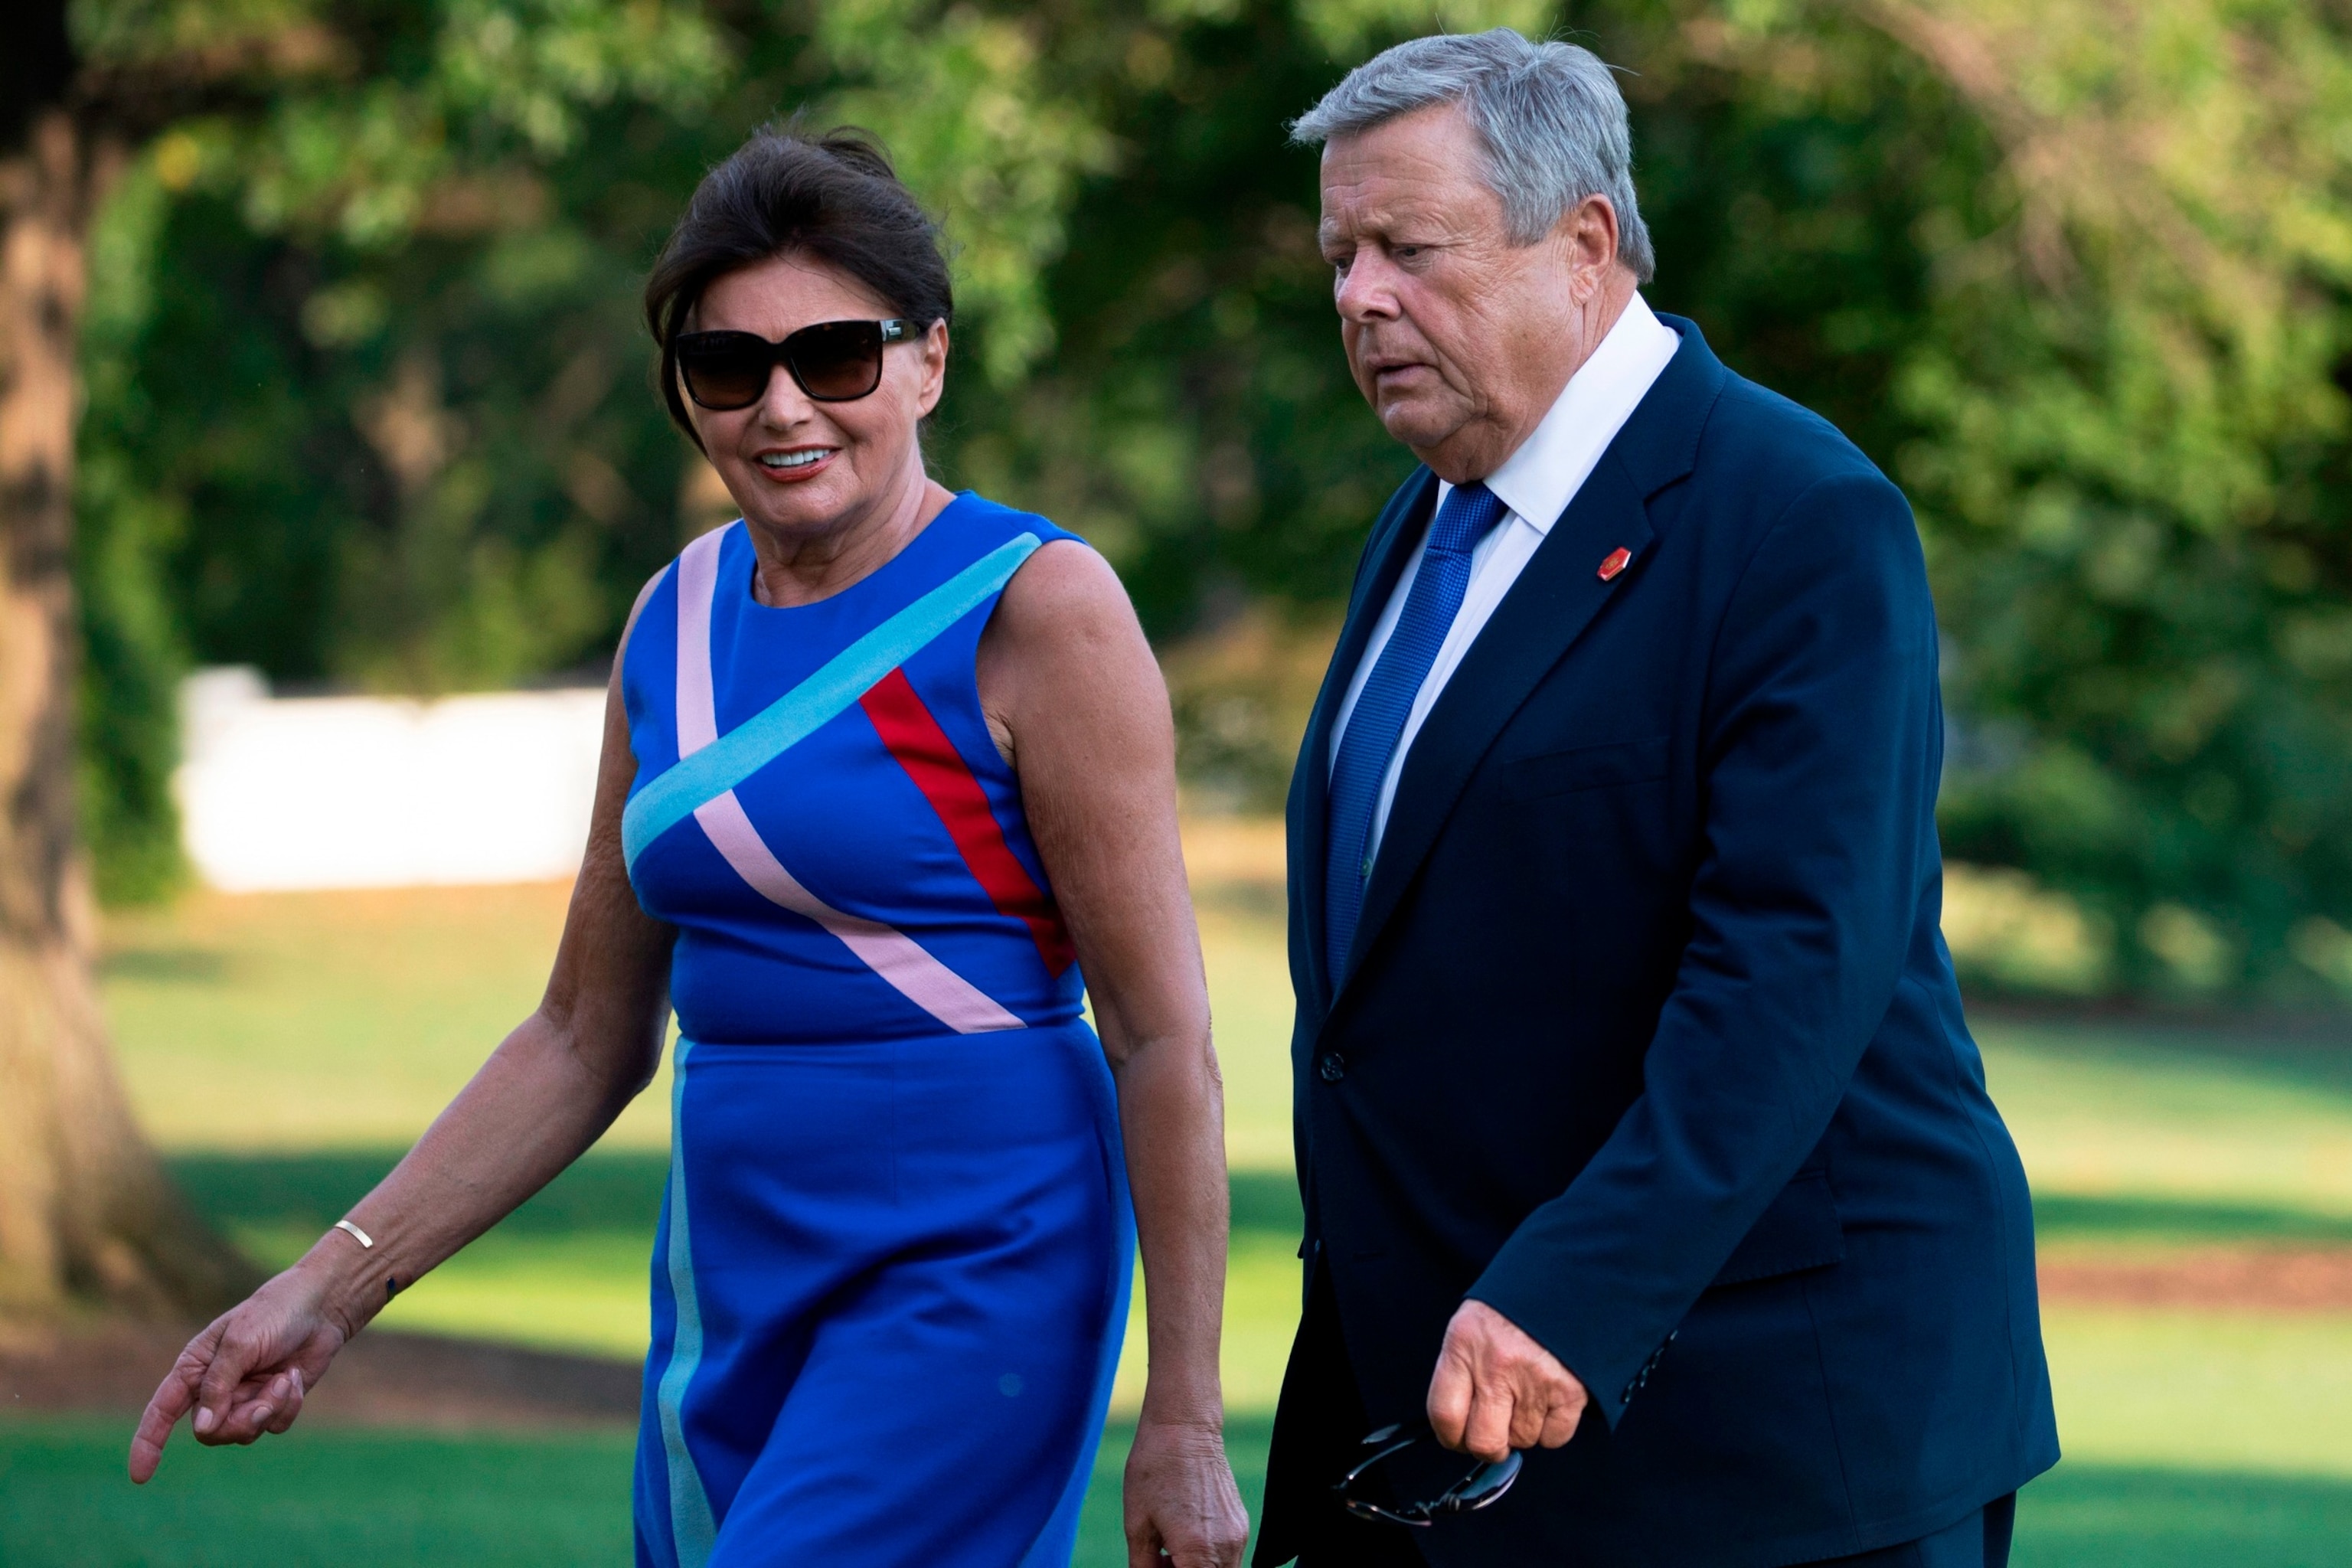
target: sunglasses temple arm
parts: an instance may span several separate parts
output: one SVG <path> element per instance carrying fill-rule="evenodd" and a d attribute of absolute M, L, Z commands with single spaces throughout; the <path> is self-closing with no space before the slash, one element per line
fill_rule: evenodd
<path fill-rule="evenodd" d="M 1369 1468 L 1389 1457 L 1412 1445 L 1417 1439 L 1413 1437 L 1407 1437 L 1393 1442 L 1361 1461 L 1345 1475 L 1335 1489 L 1340 1489 L 1351 1485 Z"/>

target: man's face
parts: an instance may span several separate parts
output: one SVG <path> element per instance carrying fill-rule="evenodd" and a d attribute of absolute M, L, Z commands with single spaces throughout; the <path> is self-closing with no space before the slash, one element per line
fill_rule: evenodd
<path fill-rule="evenodd" d="M 1475 132 L 1457 108 L 1439 104 L 1328 142 L 1322 157 L 1320 247 L 1332 268 L 1345 348 L 1356 383 L 1389 432 L 1452 483 L 1486 477 L 1525 438 L 1598 341 L 1589 309 L 1614 260 L 1615 216 L 1603 198 L 1590 198 L 1544 238 L 1524 247 L 1509 242 L 1501 200 L 1481 179 L 1484 155 Z"/>

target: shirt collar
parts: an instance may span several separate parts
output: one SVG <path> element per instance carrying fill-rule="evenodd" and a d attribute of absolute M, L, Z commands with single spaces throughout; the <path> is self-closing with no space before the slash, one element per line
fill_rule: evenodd
<path fill-rule="evenodd" d="M 1661 322 L 1637 291 L 1595 351 L 1576 372 L 1535 429 L 1485 483 L 1515 515 L 1547 535 L 1617 433 L 1681 344 L 1679 334 Z M 1441 507 L 1453 487 L 1441 481 L 1435 503 Z"/>

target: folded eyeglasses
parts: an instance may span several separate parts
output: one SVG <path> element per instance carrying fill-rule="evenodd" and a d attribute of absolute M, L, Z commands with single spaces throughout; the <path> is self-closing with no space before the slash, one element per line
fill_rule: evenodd
<path fill-rule="evenodd" d="M 1523 1455 L 1516 1450 L 1501 1462 L 1481 1462 L 1435 1498 L 1391 1508 L 1357 1494 L 1358 1482 L 1384 1460 L 1422 1442 L 1434 1442 L 1434 1436 L 1425 1423 L 1397 1423 L 1381 1427 L 1364 1437 L 1361 1447 L 1371 1451 L 1356 1464 L 1335 1487 L 1347 1511 L 1357 1517 L 1414 1527 L 1429 1527 L 1442 1515 L 1475 1511 L 1492 1505 L 1512 1487 L 1522 1468 Z"/>

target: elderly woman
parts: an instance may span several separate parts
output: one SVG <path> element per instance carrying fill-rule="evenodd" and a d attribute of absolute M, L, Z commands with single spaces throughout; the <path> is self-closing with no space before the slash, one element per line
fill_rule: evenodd
<path fill-rule="evenodd" d="M 592 837 L 546 996 L 387 1178 L 303 1258 L 194 1340 L 155 1395 L 131 1449 L 133 1479 L 150 1476 L 180 1415 L 208 1445 L 285 1431 L 337 1351 L 394 1295 L 498 1221 L 580 1155 L 653 1076 L 669 1009 L 677 1009 L 672 1165 L 653 1265 L 653 1325 L 635 1491 L 638 1562 L 679 1565 L 1066 1563 L 1110 1391 L 1138 1238 L 1149 1283 L 1150 1375 L 1125 1488 L 1132 1560 L 1235 1563 L 1246 1527 L 1223 1452 L 1217 1362 L 1226 1223 L 1219 1083 L 1175 826 L 1171 722 L 1156 667 L 1114 574 L 1074 535 L 928 477 L 918 429 L 944 390 L 952 297 L 934 229 L 870 140 L 763 132 L 706 178 L 646 284 L 668 407 L 722 476 L 743 518 L 697 540 L 640 595 L 615 665 Z M 1100 1038 L 1080 1016 L 1090 986 Z"/>

